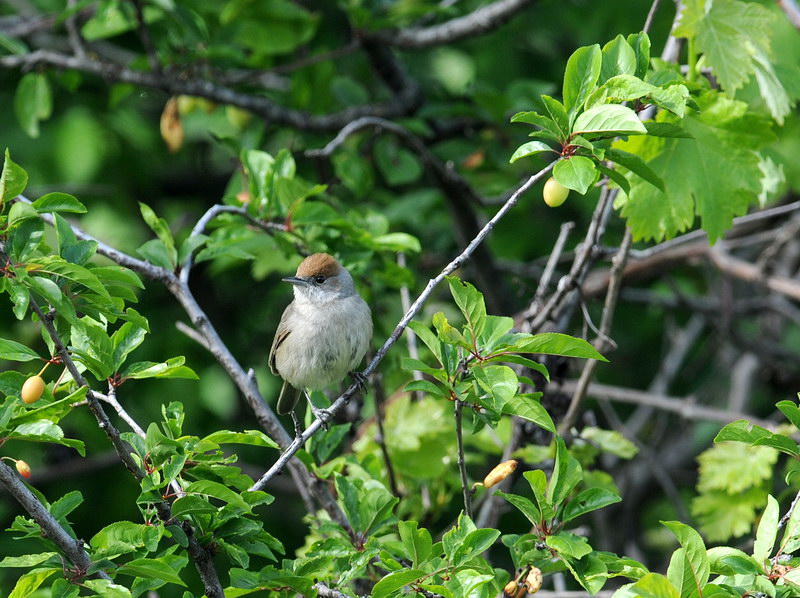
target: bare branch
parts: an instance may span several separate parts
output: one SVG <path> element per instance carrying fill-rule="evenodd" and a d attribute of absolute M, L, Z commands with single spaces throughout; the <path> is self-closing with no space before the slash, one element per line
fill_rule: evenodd
<path fill-rule="evenodd" d="M 334 113 L 319 115 L 283 107 L 262 96 L 244 93 L 210 81 L 194 78 L 184 78 L 173 72 L 163 74 L 133 70 L 115 63 L 76 56 L 71 56 L 46 50 L 37 50 L 29 54 L 0 57 L 0 67 L 29 69 L 39 65 L 47 65 L 65 69 L 71 69 L 96 75 L 109 82 L 123 82 L 162 90 L 172 95 L 182 94 L 207 98 L 222 104 L 234 105 L 249 111 L 271 122 L 287 125 L 300 130 L 330 131 L 339 129 L 355 119 L 365 116 L 392 118 L 411 114 L 419 105 L 419 95 L 413 88 L 400 94 L 395 93 L 391 99 L 383 103 L 366 104 L 352 107 Z"/>
<path fill-rule="evenodd" d="M 796 28 L 800 29 L 800 7 L 795 0 L 777 0 L 779 6 L 784 12 L 789 20 Z"/>
<path fill-rule="evenodd" d="M 56 520 L 44 506 L 20 479 L 14 471 L 0 460 L 0 481 L 6 489 L 22 506 L 40 527 L 44 536 L 55 543 L 61 551 L 73 564 L 79 571 L 85 571 L 91 566 L 91 560 L 84 548 L 84 543 L 80 540 L 73 538 Z M 106 579 L 112 579 L 103 571 L 99 571 L 96 576 Z"/>
<path fill-rule="evenodd" d="M 464 505 L 464 511 L 467 517 L 473 520 L 473 513 L 471 503 L 471 492 L 467 475 L 463 440 L 462 415 L 463 404 L 461 400 L 455 398 L 454 405 L 454 409 L 458 457 L 458 465 L 461 482 Z"/>
<path fill-rule="evenodd" d="M 609 344 L 607 340 L 612 324 L 619 295 L 619 291 L 622 277 L 632 241 L 632 236 L 630 229 L 626 230 L 620 249 L 614 258 L 611 273 L 611 279 L 605 301 L 601 323 L 598 333 L 598 338 L 595 343 L 599 351 L 603 352 Z M 577 419 L 579 410 L 585 397 L 588 386 L 599 361 L 591 358 L 585 364 L 567 412 L 559 426 L 559 432 L 563 434 L 567 433 Z"/>
<path fill-rule="evenodd" d="M 693 395 L 681 398 L 655 393 L 596 383 L 590 383 L 587 390 L 587 394 L 596 398 L 638 405 L 644 405 L 676 414 L 687 420 L 702 420 L 727 423 L 741 419 L 747 419 L 752 423 L 773 431 L 777 430 L 777 424 L 748 414 L 699 405 Z M 569 393 L 574 392 L 577 387 L 577 381 L 567 379 L 561 386 L 563 391 Z"/>
<path fill-rule="evenodd" d="M 497 0 L 466 15 L 452 19 L 444 23 L 427 27 L 418 27 L 401 29 L 394 31 L 383 31 L 371 35 L 372 38 L 386 44 L 401 48 L 416 49 L 451 43 L 469 37 L 473 37 L 486 33 L 499 27 L 524 8 L 533 2 L 533 0 Z"/>
<path fill-rule="evenodd" d="M 722 271 L 736 278 L 762 286 L 796 300 L 800 301 L 800 282 L 793 279 L 781 276 L 768 276 L 758 267 L 746 261 L 734 257 L 726 252 L 721 242 L 710 248 L 708 254 L 714 264 Z"/>

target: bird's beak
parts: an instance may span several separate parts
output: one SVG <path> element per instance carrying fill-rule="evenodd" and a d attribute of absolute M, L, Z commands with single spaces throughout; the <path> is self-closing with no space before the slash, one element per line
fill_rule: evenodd
<path fill-rule="evenodd" d="M 290 283 L 294 285 L 306 286 L 309 284 L 308 280 L 295 276 L 290 277 L 282 278 L 282 281 Z"/>

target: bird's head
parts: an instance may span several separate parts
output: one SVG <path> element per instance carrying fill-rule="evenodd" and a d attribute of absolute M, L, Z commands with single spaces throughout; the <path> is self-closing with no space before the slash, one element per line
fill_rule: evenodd
<path fill-rule="evenodd" d="M 315 253 L 305 258 L 298 268 L 295 276 L 282 279 L 294 285 L 294 292 L 296 300 L 317 303 L 325 303 L 332 300 L 347 297 L 355 293 L 354 283 L 350 274 L 337 260 L 327 253 Z"/>

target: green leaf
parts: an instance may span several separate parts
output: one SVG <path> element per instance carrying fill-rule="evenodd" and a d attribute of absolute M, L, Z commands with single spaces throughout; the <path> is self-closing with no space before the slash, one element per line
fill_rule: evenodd
<path fill-rule="evenodd" d="M 152 209 L 147 204 L 140 202 L 140 209 L 142 216 L 146 223 L 157 236 L 165 248 L 169 261 L 174 267 L 177 263 L 177 252 L 175 246 L 174 239 L 168 225 L 164 219 L 158 217 Z"/>
<path fill-rule="evenodd" d="M 23 76 L 18 84 L 14 100 L 15 113 L 20 124 L 25 133 L 34 138 L 39 137 L 39 121 L 51 118 L 53 103 L 52 92 L 48 78 L 44 73 L 30 72 Z"/>
<path fill-rule="evenodd" d="M 569 533 L 560 532 L 556 534 L 547 536 L 545 539 L 546 544 L 558 552 L 561 556 L 571 559 L 580 559 L 593 551 L 586 538 Z"/>
<path fill-rule="evenodd" d="M 581 135 L 589 139 L 609 138 L 624 135 L 646 134 L 647 130 L 633 110 L 625 106 L 614 104 L 606 104 L 593 107 L 578 116 L 573 126 L 573 135 Z"/>
<path fill-rule="evenodd" d="M 39 267 L 37 271 L 56 275 L 82 285 L 103 299 L 110 302 L 111 298 L 105 287 L 93 273 L 88 269 L 82 266 L 68 262 L 57 256 L 46 256 L 37 260 Z"/>
<path fill-rule="evenodd" d="M 0 568 L 9 567 L 23 567 L 28 568 L 39 564 L 58 554 L 54 552 L 46 552 L 44 553 L 32 554 L 13 557 L 11 556 L 5 557 L 0 563 Z"/>
<path fill-rule="evenodd" d="M 26 220 L 31 219 L 38 218 L 38 212 L 29 204 L 22 202 L 14 203 L 8 213 L 8 223 L 9 227 L 13 227 Z"/>
<path fill-rule="evenodd" d="M 509 162 L 513 163 L 522 158 L 538 154 L 544 152 L 556 152 L 548 145 L 539 141 L 530 141 L 519 146 L 510 158 Z"/>
<path fill-rule="evenodd" d="M 626 39 L 622 35 L 618 35 L 615 39 L 607 43 L 602 50 L 602 61 L 601 72 L 599 82 L 602 83 L 614 76 L 622 74 L 630 75 L 634 75 L 637 69 L 637 57 L 635 52 Z"/>
<path fill-rule="evenodd" d="M 498 411 L 503 411 L 506 404 L 513 399 L 516 394 L 519 384 L 517 376 L 510 367 L 501 365 L 490 365 L 471 368 L 471 371 L 480 386 L 488 395 L 492 400 L 489 404 L 490 407 Z"/>
<path fill-rule="evenodd" d="M 547 520 L 552 518 L 555 514 L 553 504 L 548 497 L 547 482 L 545 474 L 542 470 L 538 469 L 537 470 L 527 471 L 523 473 L 523 477 L 527 480 L 532 491 L 537 507 L 541 513 L 543 519 Z"/>
<path fill-rule="evenodd" d="M 483 296 L 473 285 L 456 277 L 449 276 L 447 279 L 453 298 L 467 321 L 468 325 L 476 339 L 481 333 L 485 325 L 487 312 Z"/>
<path fill-rule="evenodd" d="M 6 149 L 2 173 L 0 176 L 0 204 L 21 194 L 27 185 L 28 177 L 27 173 L 19 166 L 11 160 L 9 150 Z"/>
<path fill-rule="evenodd" d="M 638 449 L 636 445 L 618 432 L 613 430 L 606 430 L 595 427 L 587 426 L 582 429 L 580 433 L 580 437 L 599 447 L 603 451 L 625 459 L 631 459 L 638 453 Z"/>
<path fill-rule="evenodd" d="M 481 554 L 490 548 L 495 542 L 500 535 L 500 531 L 495 529 L 483 528 L 474 530 L 467 534 L 454 553 L 452 557 L 453 565 L 460 566 L 468 562 L 473 558 Z"/>
<path fill-rule="evenodd" d="M 23 362 L 37 359 L 41 359 L 37 353 L 28 347 L 12 340 L 4 339 L 0 339 L 0 359 Z"/>
<path fill-rule="evenodd" d="M 541 511 L 538 506 L 528 499 L 522 496 L 517 495 L 496 490 L 495 495 L 499 496 L 514 506 L 535 526 L 540 526 L 544 519 Z"/>
<path fill-rule="evenodd" d="M 692 499 L 691 510 L 692 514 L 697 520 L 704 535 L 709 541 L 720 542 L 752 532 L 752 526 L 756 518 L 756 509 L 761 509 L 766 501 L 766 491 L 759 486 L 731 494 L 721 490 L 706 491 Z"/>
<path fill-rule="evenodd" d="M 649 573 L 627 588 L 627 592 L 626 597 L 637 598 L 681 598 L 679 592 L 665 576 L 655 573 Z"/>
<path fill-rule="evenodd" d="M 140 558 L 127 562 L 116 570 L 116 574 L 127 575 L 139 578 L 164 580 L 164 581 L 186 587 L 186 585 L 171 566 L 161 561 L 154 559 Z"/>
<path fill-rule="evenodd" d="M 711 572 L 712 575 L 722 575 L 731 576 L 739 574 L 747 575 L 752 574 L 757 575 L 765 573 L 762 568 L 755 559 L 738 549 L 726 546 L 719 546 L 708 549 L 708 554 Z"/>
<path fill-rule="evenodd" d="M 122 378 L 138 379 L 151 378 L 179 378 L 198 379 L 196 373 L 188 367 L 183 365 L 185 361 L 184 357 L 178 356 L 161 363 L 151 362 L 137 362 L 128 366 L 121 374 Z"/>
<path fill-rule="evenodd" d="M 112 362 L 114 371 L 118 371 L 124 363 L 128 355 L 144 341 L 146 335 L 146 331 L 140 327 L 126 321 L 118 330 L 113 333 L 111 339 L 113 346 Z"/>
<path fill-rule="evenodd" d="M 503 405 L 502 410 L 503 413 L 517 416 L 534 423 L 540 427 L 552 433 L 556 432 L 555 426 L 547 410 L 542 406 L 537 397 L 528 394 L 526 395 L 519 395 L 514 397 Z M 537 393 L 540 397 L 542 393 Z"/>
<path fill-rule="evenodd" d="M 419 529 L 416 521 L 400 521 L 398 524 L 398 530 L 401 541 L 406 551 L 406 555 L 411 561 L 413 567 L 419 567 L 428 562 L 432 552 L 432 539 L 429 531 L 424 528 Z"/>
<path fill-rule="evenodd" d="M 379 170 L 389 186 L 407 185 L 418 180 L 422 174 L 422 166 L 418 158 L 411 152 L 403 147 L 393 137 L 381 136 L 375 145 L 375 160 Z"/>
<path fill-rule="evenodd" d="M 516 114 L 511 118 L 511 122 L 522 122 L 540 127 L 545 132 L 554 140 L 562 139 L 566 137 L 566 127 L 562 130 L 558 124 L 553 119 L 533 111 L 521 112 Z M 563 116 L 567 117 L 565 111 Z M 569 124 L 566 120 L 564 124 Z"/>
<path fill-rule="evenodd" d="M 605 157 L 629 170 L 662 191 L 664 191 L 664 182 L 640 157 L 618 149 L 610 148 L 605 152 Z"/>
<path fill-rule="evenodd" d="M 372 238 L 372 244 L 377 250 L 382 251 L 417 253 L 421 252 L 421 245 L 419 240 L 415 237 L 409 234 L 400 232 L 395 232 L 376 236 Z"/>
<path fill-rule="evenodd" d="M 582 491 L 566 505 L 562 515 L 562 521 L 567 522 L 587 513 L 621 501 L 620 495 L 603 488 L 589 488 Z"/>
<path fill-rule="evenodd" d="M 217 513 L 218 509 L 213 505 L 209 503 L 207 499 L 196 495 L 186 495 L 175 500 L 172 506 L 172 513 L 174 517 L 185 517 L 191 515 L 206 513 Z"/>
<path fill-rule="evenodd" d="M 595 166 L 600 173 L 605 175 L 619 187 L 627 195 L 630 191 L 630 184 L 623 174 L 612 168 L 607 168 L 603 163 L 597 163 Z"/>
<path fill-rule="evenodd" d="M 556 125 L 559 133 L 558 138 L 565 141 L 569 137 L 570 129 L 570 117 L 564 105 L 557 100 L 547 95 L 541 95 L 541 99 L 546 109 L 552 120 Z"/>
<path fill-rule="evenodd" d="M 702 592 L 703 586 L 707 583 L 710 573 L 710 567 L 706 548 L 699 533 L 692 528 L 680 522 L 674 521 L 662 521 L 661 523 L 674 533 L 682 547 L 673 554 L 667 573 L 667 577 L 680 592 L 681 598 L 685 598 L 695 592 Z"/>
<path fill-rule="evenodd" d="M 59 566 L 58 568 L 44 568 L 34 569 L 22 575 L 17 581 L 8 598 L 25 598 L 34 592 L 41 584 L 55 573 L 62 570 Z"/>
<path fill-rule="evenodd" d="M 757 528 L 753 551 L 753 558 L 760 564 L 765 564 L 767 560 L 772 553 L 777 537 L 779 518 L 780 520 L 779 504 L 770 494 L 767 498 L 767 506 Z"/>
<path fill-rule="evenodd" d="M 559 333 L 541 333 L 534 335 L 526 336 L 515 343 L 515 350 L 521 353 L 556 355 L 579 358 L 594 359 L 601 361 L 607 361 L 592 345 L 583 339 Z"/>
<path fill-rule="evenodd" d="M 575 113 L 585 101 L 596 85 L 601 72 L 602 60 L 602 54 L 599 44 L 581 47 L 572 54 L 568 60 L 565 71 L 562 94 L 565 108 L 571 113 Z"/>
<path fill-rule="evenodd" d="M 393 572 L 388 575 L 376 583 L 372 589 L 371 594 L 372 598 L 386 598 L 396 591 L 427 576 L 424 571 L 417 569 L 402 570 Z"/>
<path fill-rule="evenodd" d="M 691 134 L 683 128 L 675 123 L 647 121 L 643 123 L 647 130 L 647 134 L 652 137 L 673 138 L 684 138 L 688 139 L 693 138 Z"/>
<path fill-rule="evenodd" d="M 241 509 L 249 513 L 251 509 L 241 496 L 236 492 L 217 482 L 209 480 L 198 480 L 188 485 L 184 491 L 188 494 L 197 494 L 206 496 L 217 499 Z"/>
<path fill-rule="evenodd" d="M 85 579 L 82 583 L 100 598 L 132 598 L 130 590 L 123 586 L 106 579 Z"/>
<path fill-rule="evenodd" d="M 563 186 L 577 191 L 582 194 L 586 193 L 591 185 L 595 182 L 597 174 L 593 161 L 588 158 L 580 156 L 574 156 L 570 158 L 559 160 L 555 165 L 553 172 L 555 179 Z"/>
<path fill-rule="evenodd" d="M 800 429 L 800 409 L 797 404 L 792 401 L 785 400 L 777 403 L 776 406 L 791 423 L 796 428 Z"/>
<path fill-rule="evenodd" d="M 650 62 L 650 52 L 651 44 L 649 36 L 646 32 L 637 33 L 629 35 L 627 39 L 628 44 L 633 48 L 636 56 L 636 70 L 634 73 L 635 77 L 644 78 L 647 72 Z"/>
<path fill-rule="evenodd" d="M 22 424 L 18 426 L 12 431 L 7 434 L 7 439 L 15 439 L 33 442 L 41 442 L 58 444 L 74 448 L 81 456 L 85 456 L 84 442 L 78 440 L 65 438 L 63 430 L 59 426 L 48 420 L 43 419 L 36 421 Z"/>
<path fill-rule="evenodd" d="M 73 196 L 66 193 L 56 192 L 51 192 L 40 197 L 32 203 L 32 207 L 39 213 L 58 212 L 83 213 L 87 211 L 85 206 Z"/>
<path fill-rule="evenodd" d="M 773 477 L 773 467 L 778 457 L 777 451 L 768 447 L 755 447 L 739 442 L 724 442 L 720 440 L 715 441 L 714 445 L 699 455 L 697 459 L 699 466 L 699 476 L 697 487 L 700 492 L 705 492 L 713 490 L 722 490 L 730 494 L 735 494 L 761 484 Z"/>
<path fill-rule="evenodd" d="M 151 551 L 156 550 L 161 536 L 160 528 L 126 521 L 119 521 L 104 527 L 93 536 L 90 543 L 96 558 L 113 558 L 120 555 L 132 553 L 142 548 Z"/>
<path fill-rule="evenodd" d="M 761 142 L 769 137 L 769 129 L 764 122 L 746 114 L 746 105 L 715 94 L 711 103 L 706 102 L 698 116 L 690 115 L 681 121 L 682 127 L 692 135 L 692 139 L 638 137 L 620 147 L 642 157 L 657 175 L 664 180 L 664 193 L 636 179 L 631 180 L 631 191 L 622 208 L 622 215 L 626 218 L 636 240 L 652 238 L 659 241 L 682 232 L 693 223 L 695 214 L 699 215 L 712 243 L 722 236 L 731 225 L 734 217 L 743 215 L 761 191 L 760 154 L 756 151 Z"/>
<path fill-rule="evenodd" d="M 574 456 L 568 450 L 562 438 L 557 436 L 555 439 L 556 450 L 556 454 L 553 472 L 547 486 L 546 498 L 555 505 L 560 505 L 575 487 L 582 479 L 582 469 L 580 464 Z"/>
<path fill-rule="evenodd" d="M 219 430 L 203 438 L 200 443 L 210 442 L 216 444 L 227 444 L 225 443 L 240 444 L 270 448 L 279 448 L 277 444 L 263 432 L 256 430 L 246 430 L 242 432 L 235 432 L 227 430 Z"/>
<path fill-rule="evenodd" d="M 755 68 L 753 57 L 756 52 L 768 56 L 771 52 L 771 37 L 776 16 L 765 7 L 756 3 L 733 0 L 716 0 L 712 3 L 707 3 L 703 0 L 688 0 L 684 5 L 679 24 L 673 33 L 678 37 L 693 38 L 696 50 L 704 55 L 704 61 L 711 69 L 717 79 L 725 90 L 732 92 L 744 85 Z"/>

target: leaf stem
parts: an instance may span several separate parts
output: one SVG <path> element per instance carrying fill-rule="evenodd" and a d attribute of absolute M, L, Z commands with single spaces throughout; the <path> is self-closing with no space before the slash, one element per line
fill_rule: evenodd
<path fill-rule="evenodd" d="M 465 462 L 464 443 L 463 444 L 462 408 L 463 404 L 461 400 L 455 398 L 454 405 L 458 457 L 458 465 L 461 479 L 465 511 L 466 515 L 471 519 L 473 518 L 471 503 L 471 492 L 468 481 Z"/>

